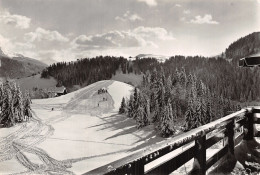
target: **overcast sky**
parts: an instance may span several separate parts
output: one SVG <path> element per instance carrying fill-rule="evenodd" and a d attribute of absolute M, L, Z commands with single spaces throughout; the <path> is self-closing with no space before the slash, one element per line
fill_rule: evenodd
<path fill-rule="evenodd" d="M 259 31 L 260 23 L 260 0 L 0 0 L 0 46 L 6 53 L 19 53 L 29 57 L 44 60 L 48 60 L 67 61 L 85 57 L 90 57 L 98 55 L 110 55 L 135 56 L 142 53 L 149 53 L 169 56 L 178 54 L 187 55 L 195 55 L 212 56 L 221 53 L 232 42 L 252 32 Z"/>

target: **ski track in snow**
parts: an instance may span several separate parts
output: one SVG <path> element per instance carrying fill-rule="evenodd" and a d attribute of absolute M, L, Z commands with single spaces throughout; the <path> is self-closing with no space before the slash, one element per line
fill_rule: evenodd
<path fill-rule="evenodd" d="M 0 163 L 7 160 L 14 158 L 23 166 L 28 169 L 27 171 L 16 173 L 15 174 L 58 174 L 62 175 L 67 174 L 75 174 L 71 171 L 67 170 L 67 169 L 72 167 L 72 163 L 75 163 L 84 160 L 99 157 L 110 155 L 127 151 L 128 149 L 101 154 L 94 155 L 86 157 L 82 157 L 74 159 L 61 160 L 57 160 L 51 157 L 47 152 L 42 149 L 36 147 L 36 145 L 44 141 L 46 138 L 62 140 L 62 138 L 48 138 L 54 133 L 54 129 L 51 124 L 57 123 L 62 121 L 70 117 L 73 113 L 75 108 L 84 100 L 94 95 L 97 90 L 104 87 L 111 85 L 114 81 L 104 81 L 96 83 L 96 86 L 90 87 L 82 93 L 78 93 L 66 104 L 56 104 L 58 103 L 50 104 L 37 104 L 33 107 L 47 110 L 54 107 L 56 111 L 57 110 L 61 111 L 61 115 L 58 115 L 50 118 L 45 121 L 43 121 L 38 117 L 34 111 L 32 111 L 33 116 L 30 122 L 26 123 L 18 124 L 19 129 L 12 133 L 7 136 L 0 139 Z M 106 142 L 102 142 L 87 140 L 75 140 L 77 141 L 90 142 L 107 144 L 116 145 L 121 145 L 130 146 L 125 144 L 112 143 Z M 111 96 L 110 97 L 108 93 L 107 98 L 109 98 L 108 109 L 110 110 L 114 109 L 114 102 Z M 36 156 L 40 159 L 41 163 L 33 162 L 33 160 L 28 157 L 28 153 Z M 98 116 L 107 111 L 102 111 L 98 113 L 94 111 L 94 115 Z"/>

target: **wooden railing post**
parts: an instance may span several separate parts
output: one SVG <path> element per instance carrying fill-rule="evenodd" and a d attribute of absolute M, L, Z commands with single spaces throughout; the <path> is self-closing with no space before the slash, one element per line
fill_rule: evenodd
<path fill-rule="evenodd" d="M 233 155 L 234 155 L 234 148 L 235 144 L 234 142 L 234 138 L 235 130 L 234 132 L 235 126 L 235 121 L 234 119 L 226 125 L 226 132 L 228 140 L 227 143 L 229 152 Z"/>
<path fill-rule="evenodd" d="M 206 135 L 202 135 L 202 136 L 195 140 L 195 144 L 194 161 L 193 169 L 191 173 L 191 174 L 195 174 L 204 175 L 206 174 Z"/>
<path fill-rule="evenodd" d="M 140 175 L 143 175 L 144 173 L 144 168 L 145 164 L 144 159 L 139 159 L 141 160 L 136 161 L 133 165 L 132 171 L 128 174 L 133 175 L 138 175 L 136 174 Z"/>
<path fill-rule="evenodd" d="M 252 108 L 250 111 L 249 109 L 246 113 L 247 122 L 245 126 L 246 132 L 245 130 L 245 135 L 243 139 L 244 140 L 248 140 L 246 141 L 251 140 L 254 138 L 254 118 L 253 120 L 254 114 L 252 112 Z"/>

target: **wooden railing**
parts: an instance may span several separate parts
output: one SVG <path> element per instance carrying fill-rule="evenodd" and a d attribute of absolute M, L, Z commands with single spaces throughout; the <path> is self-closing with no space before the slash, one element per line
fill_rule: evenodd
<path fill-rule="evenodd" d="M 260 132 L 255 129 L 254 124 L 260 124 L 260 118 L 257 118 L 255 114 L 260 112 L 260 108 L 246 108 L 222 118 L 197 128 L 182 134 L 176 136 L 172 139 L 167 140 L 160 143 L 149 146 L 131 155 L 98 168 L 84 174 L 169 174 L 177 169 L 193 158 L 194 158 L 193 169 L 198 174 L 205 174 L 208 169 L 229 152 L 229 153 L 234 154 L 234 147 L 243 140 L 251 140 L 255 137 L 260 136 Z M 223 141 L 223 148 L 219 149 L 219 151 L 207 159 L 206 156 L 206 150 L 221 140 Z M 177 155 L 171 156 L 174 151 L 177 152 Z M 178 151 L 180 148 L 185 150 Z"/>

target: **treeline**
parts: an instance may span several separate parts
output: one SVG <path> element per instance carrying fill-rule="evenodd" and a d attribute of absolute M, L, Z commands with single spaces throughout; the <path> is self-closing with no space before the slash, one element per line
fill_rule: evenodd
<path fill-rule="evenodd" d="M 7 81 L 0 85 L 0 124 L 4 126 L 5 127 L 9 127 L 21 122 L 28 121 L 32 116 L 31 109 L 30 104 L 31 106 L 31 100 L 28 92 L 27 92 L 23 95 L 18 84 L 11 82 Z"/>
<path fill-rule="evenodd" d="M 198 127 L 218 118 L 220 118 L 226 115 L 230 112 L 240 109 L 240 106 L 228 99 L 221 97 L 216 94 L 211 92 L 207 85 L 206 85 L 194 74 L 187 74 L 184 68 L 180 71 L 176 70 L 167 75 L 166 75 L 162 66 L 159 72 L 155 68 L 151 74 L 148 70 L 143 78 L 142 84 L 139 89 L 135 88 L 133 95 L 131 95 L 129 100 L 123 99 L 118 113 L 125 113 L 130 118 L 132 118 L 136 121 L 138 129 L 139 128 L 152 124 L 156 127 L 155 128 L 164 138 L 175 134 L 178 129 L 185 131 Z M 175 127 L 181 123 L 183 124 L 181 128 L 177 128 Z"/>
<path fill-rule="evenodd" d="M 54 77 L 58 82 L 57 86 L 61 86 L 63 85 L 67 87 L 71 87 L 74 85 L 78 85 L 85 86 L 101 80 L 110 79 L 116 72 L 119 68 L 120 65 L 124 73 L 126 73 L 126 69 L 130 70 L 129 65 L 129 64 L 125 58 L 121 57 L 100 56 L 95 58 L 89 59 L 87 58 L 78 60 L 78 61 L 66 63 L 66 62 L 55 63 L 44 70 L 42 72 L 41 77 L 43 78 L 47 78 L 50 76 Z"/>

